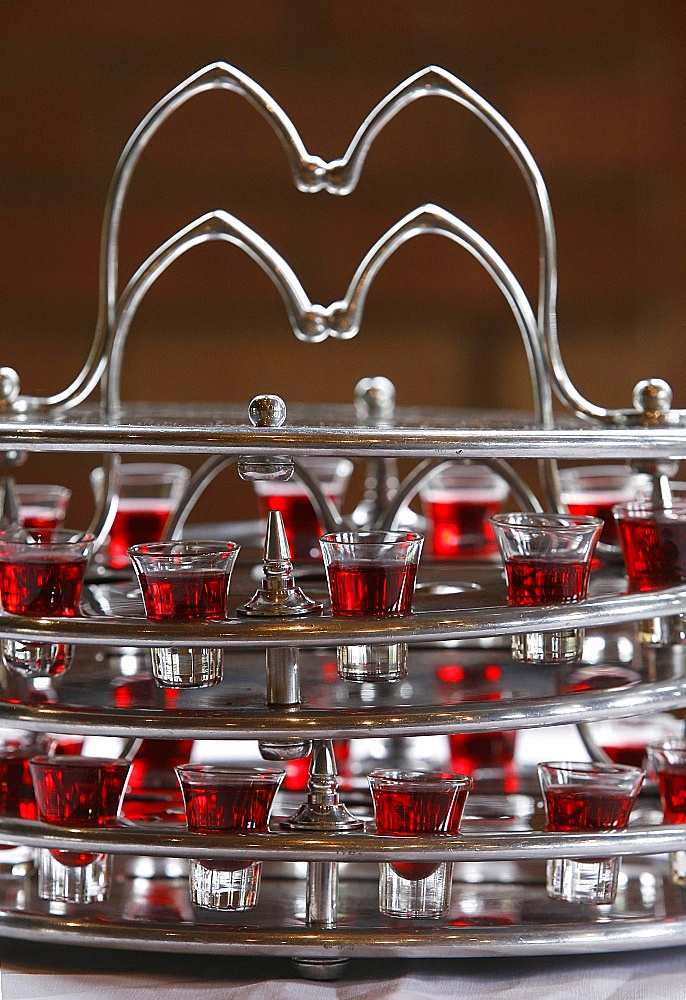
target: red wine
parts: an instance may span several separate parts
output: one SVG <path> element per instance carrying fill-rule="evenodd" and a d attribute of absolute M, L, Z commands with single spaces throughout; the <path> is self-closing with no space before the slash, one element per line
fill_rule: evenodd
<path fill-rule="evenodd" d="M 451 767 L 454 772 L 470 775 L 481 769 L 496 769 L 504 771 L 512 764 L 515 750 L 516 731 L 494 731 L 468 734 L 449 734 Z"/>
<path fill-rule="evenodd" d="M 509 604 L 521 606 L 564 603 L 572 603 L 580 600 L 586 596 L 590 567 L 582 561 L 560 560 L 533 560 L 527 557 L 515 556 L 507 559 L 506 568 Z"/>
<path fill-rule="evenodd" d="M 628 576 L 630 592 L 644 592 L 678 585 L 686 581 L 686 520 L 680 520 L 670 516 L 668 512 L 658 512 L 650 517 L 628 517 L 618 520 L 618 529 Z"/>
<path fill-rule="evenodd" d="M 67 756 L 33 758 L 29 763 L 39 816 L 43 821 L 60 826 L 88 828 L 112 825 L 116 822 L 131 765 L 127 761 Z M 96 860 L 98 853 L 54 850 L 52 855 L 65 865 L 84 866 Z"/>
<path fill-rule="evenodd" d="M 662 765 L 657 776 L 665 823 L 686 823 L 686 765 L 682 764 Z"/>
<path fill-rule="evenodd" d="M 456 791 L 453 784 L 446 782 L 445 787 L 420 789 L 385 788 L 374 790 L 374 801 L 377 833 L 398 836 L 408 836 L 419 834 L 456 833 L 458 829 L 467 793 L 466 789 Z M 414 880 L 427 878 L 439 868 L 441 862 L 398 861 L 390 863 L 397 874 L 404 878 Z"/>
<path fill-rule="evenodd" d="M 641 768 L 646 754 L 646 744 L 640 744 L 606 745 L 604 742 L 601 748 L 614 763 L 634 767 Z"/>
<path fill-rule="evenodd" d="M 28 764 L 29 756 L 36 751 L 17 746 L 16 749 L 5 749 L 0 759 L 0 815 L 28 819 L 35 819 L 37 814 L 36 803 Z M 0 850 L 11 850 L 16 845 L 0 844 Z"/>
<path fill-rule="evenodd" d="M 125 498 L 119 498 L 116 514 L 110 530 L 109 543 L 109 557 L 111 565 L 115 568 L 122 568 L 129 565 L 127 550 L 132 545 L 161 540 L 165 524 L 173 508 L 172 500 L 165 498 Z"/>
<path fill-rule="evenodd" d="M 467 499 L 461 491 L 437 490 L 426 493 L 422 502 L 428 525 L 428 542 L 431 555 L 438 558 L 475 557 L 497 551 L 497 546 L 489 517 L 501 510 L 501 501 L 475 498 Z"/>
<path fill-rule="evenodd" d="M 626 494 L 608 494 L 576 499 L 566 499 L 566 505 L 570 514 L 576 516 L 580 515 L 600 518 L 603 522 L 603 527 L 599 538 L 599 542 L 618 545 L 619 541 L 617 528 L 612 509 L 615 504 L 626 502 Z"/>
<path fill-rule="evenodd" d="M 221 620 L 225 615 L 228 586 L 227 573 L 222 569 L 208 569 L 204 570 L 187 570 L 183 574 L 172 572 L 162 575 L 140 573 L 140 582 L 148 618 L 155 620 L 175 619 L 190 620 L 200 618 L 207 620 Z"/>
<path fill-rule="evenodd" d="M 548 823 L 547 830 L 563 832 L 586 830 L 622 829 L 626 826 L 635 797 L 622 792 L 618 792 L 610 786 L 592 789 L 584 784 L 570 784 L 549 787 L 545 792 Z"/>
<path fill-rule="evenodd" d="M 86 558 L 79 556 L 71 558 L 62 554 L 52 554 L 40 550 L 42 546 L 36 545 L 37 552 L 28 554 L 21 563 L 0 558 L 0 591 L 3 609 L 8 613 L 38 616 L 49 615 L 72 617 L 78 609 Z"/>
<path fill-rule="evenodd" d="M 349 617 L 370 615 L 401 616 L 410 614 L 417 568 L 414 564 L 394 563 L 381 564 L 369 563 L 347 564 L 332 562 L 327 568 L 332 611 L 337 616 Z"/>

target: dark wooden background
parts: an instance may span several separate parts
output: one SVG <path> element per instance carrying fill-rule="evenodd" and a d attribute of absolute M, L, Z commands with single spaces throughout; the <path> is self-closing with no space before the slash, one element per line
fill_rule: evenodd
<path fill-rule="evenodd" d="M 676 405 L 685 406 L 686 228 L 684 113 L 686 109 L 686 6 L 676 0 L 574 0 L 457 0 L 422 3 L 312 0 L 184 3 L 161 0 L 107 4 L 71 0 L 63 4 L 4 4 L 0 16 L 0 363 L 18 369 L 24 393 L 49 394 L 65 387 L 80 370 L 90 345 L 96 316 L 100 227 L 109 182 L 120 151 L 142 116 L 172 87 L 210 61 L 225 59 L 256 79 L 292 117 L 310 151 L 329 159 L 341 155 L 366 114 L 391 88 L 428 63 L 441 65 L 481 93 L 519 130 L 541 167 L 550 192 L 558 234 L 560 342 L 568 371 L 583 395 L 604 406 L 630 406 L 632 385 L 642 377 L 661 376 L 673 383 Z M 279 392 L 288 401 L 349 401 L 359 377 L 384 374 L 396 382 L 399 403 L 529 408 L 531 396 L 521 339 L 502 297 L 468 254 L 447 241 L 427 236 L 400 249 L 374 282 L 360 335 L 354 341 L 308 345 L 294 340 L 279 295 L 261 270 L 236 249 L 213 244 L 184 255 L 151 290 L 135 318 L 126 353 L 123 393 L 127 399 L 206 399 L 246 403 L 256 392 Z M 236 96 L 214 93 L 196 97 L 163 126 L 141 158 L 124 212 L 121 251 L 122 283 L 161 241 L 205 211 L 224 207 L 261 233 L 291 263 L 312 300 L 326 304 L 342 295 L 365 250 L 403 214 L 427 200 L 440 203 L 478 230 L 502 254 L 534 301 L 537 293 L 537 239 L 529 197 L 511 158 L 487 129 L 455 103 L 436 98 L 416 102 L 386 127 L 373 146 L 357 191 L 345 199 L 300 194 L 294 189 L 281 147 L 267 124 Z M 85 525 L 93 507 L 86 475 L 98 456 L 30 456 L 20 480 L 64 482 L 74 490 L 70 523 Z M 254 513 L 252 493 L 231 474 L 206 499 L 206 512 L 226 520 Z"/>

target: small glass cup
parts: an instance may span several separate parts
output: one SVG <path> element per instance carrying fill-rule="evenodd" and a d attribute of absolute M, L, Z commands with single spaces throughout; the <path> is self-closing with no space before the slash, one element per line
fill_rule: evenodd
<path fill-rule="evenodd" d="M 401 617 L 411 614 L 415 582 L 424 537 L 413 532 L 393 531 L 344 531 L 324 535 L 320 539 L 333 617 L 352 618 L 363 616 L 376 617 Z M 337 647 L 337 662 L 339 675 L 343 680 L 359 682 L 395 681 L 407 676 L 407 645 L 403 643 L 381 645 L 371 644 Z"/>
<path fill-rule="evenodd" d="M 35 485 L 17 484 L 14 488 L 15 495 L 19 510 L 19 522 L 22 527 L 30 529 L 39 529 L 47 535 L 50 531 L 62 527 L 71 495 L 71 490 L 66 487 L 58 485 Z"/>
<path fill-rule="evenodd" d="M 35 819 L 37 815 L 36 804 L 29 768 L 29 759 L 38 752 L 48 749 L 50 738 L 30 733 L 8 730 L 0 733 L 0 815 L 26 819 Z M 35 865 L 35 851 L 31 847 L 2 843 L 0 847 L 0 876 L 22 876 L 32 872 Z"/>
<path fill-rule="evenodd" d="M 126 759 L 107 759 L 74 755 L 43 756 L 32 757 L 29 763 L 39 816 L 42 821 L 60 826 L 88 829 L 116 825 L 120 811 L 131 764 Z M 40 897 L 55 902 L 90 903 L 107 899 L 111 881 L 111 860 L 108 854 L 80 851 L 77 846 L 74 850 L 40 849 L 38 892 Z"/>
<path fill-rule="evenodd" d="M 473 784 L 469 776 L 433 771 L 409 771 L 377 769 L 367 776 L 373 799 L 377 833 L 389 836 L 418 836 L 430 838 L 458 832 L 468 793 Z M 385 862 L 380 865 L 379 882 L 379 910 L 386 915 L 402 918 L 439 918 L 447 912 L 450 904 L 453 866 L 451 862 L 428 862 L 419 860 Z"/>
<path fill-rule="evenodd" d="M 680 585 L 686 582 L 686 499 L 677 499 L 668 504 L 640 501 L 617 505 L 613 508 L 628 578 L 628 592 L 646 592 Z M 641 643 L 649 646 L 686 642 L 686 618 L 682 615 L 641 620 L 638 624 L 638 636 Z"/>
<path fill-rule="evenodd" d="M 629 465 L 600 465 L 596 466 L 571 467 L 559 469 L 560 495 L 570 514 L 599 517 L 603 522 L 603 528 L 599 539 L 602 543 L 618 545 L 619 541 L 616 524 L 612 511 L 613 506 L 639 499 L 650 489 L 650 480 L 648 476 L 634 472 Z"/>
<path fill-rule="evenodd" d="M 518 512 L 495 515 L 491 518 L 507 577 L 508 602 L 512 606 L 528 606 L 577 603 L 585 598 L 587 593 L 592 555 L 604 523 L 597 517 Z M 512 638 L 512 655 L 515 660 L 530 663 L 555 663 L 576 662 L 581 656 L 585 630 L 573 628 L 557 631 L 516 634 Z"/>
<path fill-rule="evenodd" d="M 240 548 L 235 542 L 191 541 L 178 541 L 136 545 L 128 550 L 143 596 L 147 618 L 158 621 L 168 620 L 185 621 L 195 620 L 218 621 L 225 619 L 227 599 L 231 575 Z M 151 651 L 154 678 L 160 687 L 180 688 L 213 686 L 223 679 L 223 649 L 210 647 L 155 647 Z"/>
<path fill-rule="evenodd" d="M 647 750 L 648 770 L 656 777 L 663 811 L 664 822 L 668 824 L 686 824 L 686 739 L 676 739 L 650 745 Z M 679 850 L 670 853 L 670 861 L 673 883 L 686 887 L 686 850 Z"/>
<path fill-rule="evenodd" d="M 488 466 L 457 463 L 440 470 L 419 489 L 423 511 L 426 518 L 427 547 L 430 555 L 440 559 L 477 558 L 498 552 L 490 517 L 501 511 L 509 490 L 507 482 Z"/>
<path fill-rule="evenodd" d="M 91 554 L 93 538 L 90 534 L 62 529 L 51 529 L 46 532 L 39 529 L 28 530 L 18 528 L 0 533 L 0 603 L 5 612 L 33 617 L 55 616 L 60 617 L 73 617 L 77 615 L 85 571 Z M 33 643 L 4 638 L 0 643 L 3 661 L 8 670 L 20 676 L 32 678 L 60 675 L 68 669 L 73 659 L 74 647 L 70 644 L 46 641 Z"/>
<path fill-rule="evenodd" d="M 177 767 L 176 772 L 183 795 L 188 829 L 200 833 L 217 833 L 233 830 L 266 831 L 273 800 L 284 777 L 285 771 L 269 768 L 234 767 L 219 765 L 189 763 Z M 253 908 L 257 903 L 261 877 L 261 862 L 204 859 L 191 861 L 189 868 L 189 886 L 191 901 L 197 906 L 209 909 L 239 911 Z"/>
<path fill-rule="evenodd" d="M 317 541 L 324 531 L 306 489 L 298 479 L 296 470 L 293 478 L 287 482 L 267 481 L 257 481 L 253 483 L 261 516 L 266 519 L 270 511 L 281 511 L 292 559 L 297 560 L 321 559 L 321 552 Z M 300 459 L 302 464 L 317 480 L 323 492 L 340 510 L 354 464 L 348 459 L 324 456 L 311 456 Z"/>
<path fill-rule="evenodd" d="M 624 829 L 645 776 L 643 769 L 619 765 L 584 762 L 546 762 L 538 764 L 538 773 L 545 804 L 548 832 L 589 832 Z M 612 856 L 603 858 L 559 858 L 548 860 L 546 870 L 546 887 L 549 897 L 570 902 L 601 904 L 612 903 L 616 896 L 622 857 Z"/>
<path fill-rule="evenodd" d="M 190 470 L 178 464 L 170 463 L 127 463 L 116 466 L 113 485 L 117 493 L 116 510 L 107 541 L 99 553 L 111 569 L 127 569 L 130 565 L 128 550 L 133 545 L 160 541 L 167 521 L 179 502 L 190 476 Z M 105 468 L 99 467 L 91 471 L 90 480 L 96 500 L 101 498 L 105 477 Z"/>

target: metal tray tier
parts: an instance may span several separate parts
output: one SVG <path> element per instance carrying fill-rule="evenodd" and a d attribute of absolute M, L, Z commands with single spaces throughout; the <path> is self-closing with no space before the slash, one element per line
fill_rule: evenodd
<path fill-rule="evenodd" d="M 0 409 L 0 439 L 10 448 L 25 451 L 50 451 L 67 449 L 82 452 L 209 454 L 273 453 L 298 455 L 313 454 L 344 454 L 350 456 L 480 458 L 579 458 L 583 455 L 597 459 L 686 456 L 683 428 L 672 426 L 609 427 L 589 424 L 565 415 L 556 416 L 555 427 L 538 427 L 532 415 L 522 412 L 398 407 L 390 426 L 361 426 L 351 405 L 289 405 L 287 425 L 279 427 L 255 427 L 246 419 L 247 406 L 146 403 L 124 403 L 115 418 L 105 422 L 97 404 L 83 404 L 70 411 L 33 411 L 14 413 Z"/>

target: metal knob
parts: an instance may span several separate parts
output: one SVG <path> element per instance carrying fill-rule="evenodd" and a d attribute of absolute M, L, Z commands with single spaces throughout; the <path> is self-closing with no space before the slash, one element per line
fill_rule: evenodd
<path fill-rule="evenodd" d="M 286 481 L 290 479 L 293 471 L 293 460 L 287 456 L 263 455 L 245 455 L 239 457 L 237 465 L 240 478 L 247 481 L 269 480 L 274 481 Z M 263 394 L 253 397 L 248 408 L 248 416 L 253 428 L 280 428 L 286 421 L 286 404 L 278 395 Z"/>

